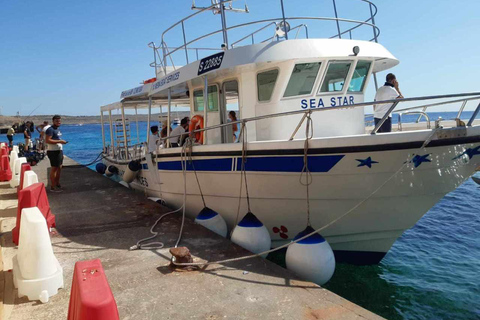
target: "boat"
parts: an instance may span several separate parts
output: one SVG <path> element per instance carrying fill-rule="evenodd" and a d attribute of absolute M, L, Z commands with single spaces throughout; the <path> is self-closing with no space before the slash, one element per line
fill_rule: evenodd
<path fill-rule="evenodd" d="M 376 264 L 383 258 L 396 240 L 442 198 L 469 178 L 480 164 L 480 126 L 474 121 L 480 109 L 480 92 L 460 93 L 365 102 L 364 96 L 371 79 L 378 88 L 376 74 L 399 65 L 398 59 L 378 42 L 379 29 L 374 23 L 378 8 L 371 1 L 361 0 L 366 12 L 364 21 L 338 17 L 336 9 L 333 17 L 288 17 L 281 1 L 278 17 L 228 26 L 226 16 L 229 11 L 248 13 L 248 7 L 235 9 L 233 1 L 217 0 L 207 7 L 191 7 L 196 11 L 165 30 L 158 46 L 152 41 L 149 45 L 154 54 L 155 81 L 121 92 L 119 101 L 101 107 L 102 131 L 104 164 L 118 167 L 121 177 L 131 162 L 139 162 L 142 168 L 130 185 L 152 197 L 162 198 L 173 209 L 185 204 L 186 214 L 193 219 L 206 205 L 222 215 L 231 230 L 249 210 L 269 229 L 274 247 L 290 241 L 309 224 L 318 229 L 331 245 L 337 261 L 358 264 Z M 202 125 L 189 133 L 194 141 L 189 147 L 170 147 L 170 139 L 164 139 L 152 153 L 147 150 L 148 140 L 133 145 L 126 134 L 116 136 L 114 130 L 125 130 L 139 108 L 146 108 L 149 113 L 166 110 L 167 123 L 171 123 L 171 105 L 188 108 L 191 119 Z M 221 27 L 196 38 L 187 38 L 189 22 L 211 24 L 211 12 L 220 16 Z M 435 120 L 433 126 L 427 112 L 448 104 L 459 105 L 458 115 L 454 121 Z M 365 107 L 389 103 L 390 109 L 377 125 L 370 125 L 366 120 Z M 318 22 L 332 24 L 338 30 L 330 36 L 314 38 L 311 25 Z M 378 133 L 380 126 L 392 115 L 399 117 L 398 126 L 393 132 Z M 412 124 L 402 124 L 402 117 L 410 113 L 427 119 Z M 471 102 L 477 106 L 472 116 L 462 122 L 465 105 Z M 356 32 L 363 28 L 372 33 L 365 39 L 355 39 Z M 228 110 L 235 110 L 238 121 L 228 122 Z M 213 36 L 218 46 L 206 46 L 203 41 Z M 111 115 L 116 109 L 122 116 L 117 124 Z M 240 133 L 236 140 L 232 133 L 234 124 L 238 126 Z M 149 115 L 146 128 L 157 124 Z M 167 42 L 181 43 L 172 47 Z"/>

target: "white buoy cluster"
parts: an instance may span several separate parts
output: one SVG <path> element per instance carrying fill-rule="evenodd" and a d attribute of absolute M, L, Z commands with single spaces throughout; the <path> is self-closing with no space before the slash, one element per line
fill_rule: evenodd
<path fill-rule="evenodd" d="M 319 234 L 315 233 L 307 238 L 292 244 L 288 247 L 286 255 L 286 264 L 288 269 L 294 272 L 304 279 L 313 282 L 317 284 L 322 285 L 329 281 L 335 270 L 335 260 L 333 252 L 327 241 Z M 295 240 L 299 239 L 315 231 L 310 225 L 307 228 L 298 234 L 295 238 Z"/>

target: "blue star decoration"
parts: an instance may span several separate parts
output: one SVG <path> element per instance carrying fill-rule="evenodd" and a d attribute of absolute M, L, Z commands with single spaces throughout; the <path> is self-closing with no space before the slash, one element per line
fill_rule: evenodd
<path fill-rule="evenodd" d="M 428 154 L 421 156 L 416 154 L 410 162 L 413 163 L 415 168 L 419 167 L 423 162 L 431 162 L 431 160 L 427 158 L 431 155 L 429 154 Z"/>
<path fill-rule="evenodd" d="M 458 156 L 452 159 L 453 160 L 459 159 L 460 158 L 465 155 L 466 155 L 471 159 L 476 155 L 480 155 L 480 146 L 478 146 L 474 148 L 469 148 L 465 150 L 465 151 Z"/>
<path fill-rule="evenodd" d="M 368 158 L 363 160 L 361 159 L 355 159 L 361 163 L 356 166 L 359 167 L 368 166 L 370 168 L 372 167 L 372 163 L 373 164 L 379 163 L 377 161 L 373 161 L 370 156 Z"/>

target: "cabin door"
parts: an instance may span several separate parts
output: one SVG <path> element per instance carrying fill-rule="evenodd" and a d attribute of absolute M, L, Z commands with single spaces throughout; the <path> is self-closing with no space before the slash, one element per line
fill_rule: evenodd
<path fill-rule="evenodd" d="M 222 84 L 221 96 L 220 117 L 223 125 L 224 124 L 229 122 L 233 119 L 240 119 L 239 108 L 239 99 L 238 80 L 230 80 L 232 81 L 227 81 Z M 222 143 L 229 143 L 236 142 L 238 138 L 239 131 L 240 125 L 235 125 L 233 126 L 227 126 L 222 129 Z"/>

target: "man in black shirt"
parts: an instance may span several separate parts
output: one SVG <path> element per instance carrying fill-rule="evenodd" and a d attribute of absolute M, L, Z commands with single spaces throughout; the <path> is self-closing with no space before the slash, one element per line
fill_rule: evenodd
<path fill-rule="evenodd" d="M 60 176 L 63 163 L 63 145 L 67 143 L 67 141 L 61 139 L 62 134 L 59 129 L 61 122 L 61 118 L 59 115 L 55 115 L 52 119 L 54 124 L 49 128 L 47 130 L 45 134 L 46 142 L 48 147 L 47 154 L 51 164 L 50 179 L 50 192 L 61 192 L 60 180 Z"/>

